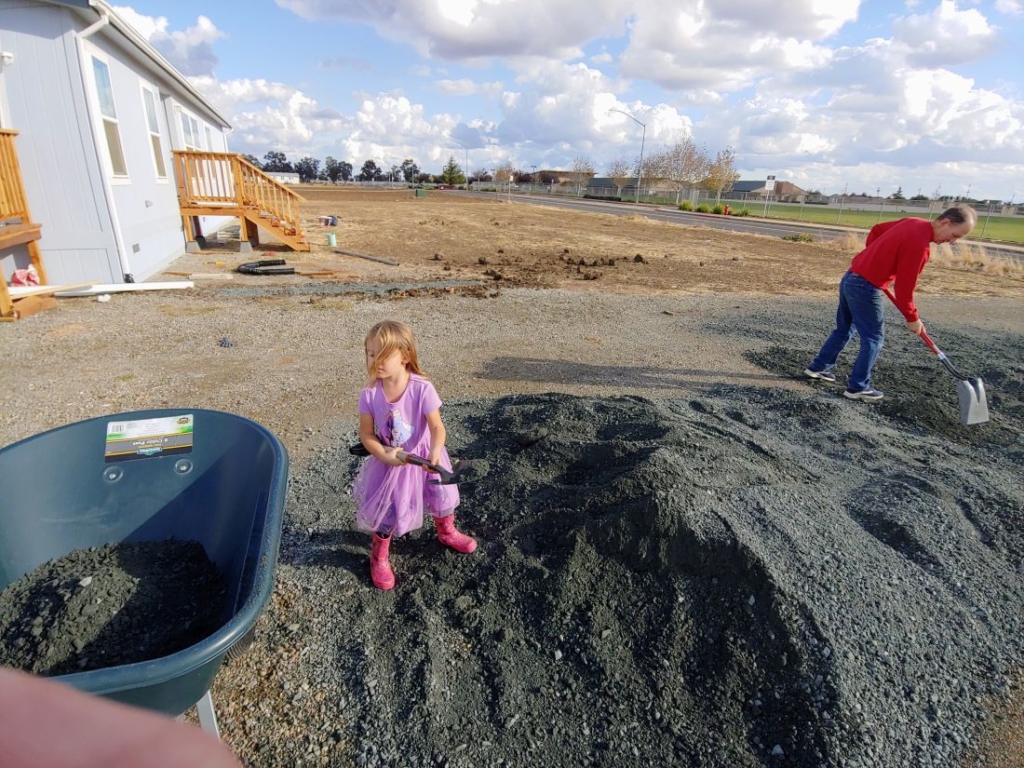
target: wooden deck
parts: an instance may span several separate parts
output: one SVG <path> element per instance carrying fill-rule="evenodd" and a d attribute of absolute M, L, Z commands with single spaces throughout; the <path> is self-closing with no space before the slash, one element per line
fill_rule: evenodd
<path fill-rule="evenodd" d="M 38 241 L 41 237 L 42 225 L 32 221 L 25 193 L 19 164 L 14 144 L 18 131 L 0 128 L 0 251 L 19 245 L 26 245 L 31 263 L 37 271 L 41 285 L 46 285 L 47 280 Z M 54 306 L 56 302 L 52 296 L 38 295 L 15 299 L 9 293 L 6 280 L 0 274 L 0 321 L 16 320 Z"/>

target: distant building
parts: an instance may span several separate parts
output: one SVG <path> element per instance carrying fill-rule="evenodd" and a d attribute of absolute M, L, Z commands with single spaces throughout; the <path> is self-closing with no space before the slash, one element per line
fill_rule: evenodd
<path fill-rule="evenodd" d="M 734 183 L 731 190 L 723 193 L 722 199 L 738 200 L 765 199 L 768 195 L 767 180 L 758 180 L 756 181 L 738 181 Z M 781 181 L 776 181 L 771 194 L 771 199 L 782 202 L 805 202 L 808 193 L 804 190 L 789 182 Z"/>
<path fill-rule="evenodd" d="M 264 173 L 272 179 L 283 184 L 300 184 L 300 173 L 290 172 L 264 171 Z"/>

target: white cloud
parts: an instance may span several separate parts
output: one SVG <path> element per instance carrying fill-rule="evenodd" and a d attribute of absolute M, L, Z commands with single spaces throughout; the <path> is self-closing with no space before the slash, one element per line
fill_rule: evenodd
<path fill-rule="evenodd" d="M 168 22 L 166 17 L 151 17 L 140 14 L 130 7 L 113 7 L 115 13 L 134 28 L 162 55 L 181 73 L 188 76 L 203 76 L 212 74 L 219 61 L 213 51 L 213 43 L 226 36 L 208 17 L 201 15 L 197 18 L 196 24 L 183 31 L 167 32 Z"/>
<path fill-rule="evenodd" d="M 997 11 L 1004 14 L 1012 16 L 1017 16 L 1024 15 L 1024 3 L 1019 0 L 996 0 L 995 6 Z"/>
<path fill-rule="evenodd" d="M 437 89 L 446 94 L 456 96 L 468 96 L 480 94 L 487 95 L 496 95 L 501 93 L 503 86 L 501 82 L 477 82 L 467 77 L 456 80 L 445 79 L 436 81 L 434 85 Z"/>
<path fill-rule="evenodd" d="M 385 3 L 372 0 L 275 0 L 279 6 L 309 20 L 337 19 L 371 24 L 382 37 L 412 44 L 422 55 L 454 60 L 524 55 L 540 55 L 562 60 L 580 57 L 583 44 L 597 37 L 621 34 L 634 6 L 631 0 L 463 0 L 391 0 Z"/>
<path fill-rule="evenodd" d="M 666 89 L 736 91 L 752 85 L 760 79 L 782 73 L 820 68 L 830 60 L 831 50 L 820 43 L 856 16 L 860 2 L 826 2 L 822 0 L 802 0 L 787 3 L 786 13 L 780 13 L 777 3 L 754 0 L 739 2 L 712 0 L 699 4 L 682 6 L 671 0 L 643 0 L 638 3 L 628 48 L 621 58 L 623 75 L 652 80 Z"/>
<path fill-rule="evenodd" d="M 897 19 L 893 25 L 894 41 L 908 49 L 906 56 L 908 62 L 916 66 L 929 67 L 948 66 L 978 60 L 990 54 L 998 40 L 998 33 L 988 22 L 985 16 L 977 9 L 958 10 L 954 0 L 943 0 L 930 15 L 913 15 Z"/>

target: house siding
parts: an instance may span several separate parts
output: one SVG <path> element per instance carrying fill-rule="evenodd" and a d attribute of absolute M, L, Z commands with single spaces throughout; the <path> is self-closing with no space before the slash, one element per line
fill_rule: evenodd
<path fill-rule="evenodd" d="M 66 9 L 30 3 L 6 3 L 0 0 L 1 38 L 4 49 L 13 53 L 16 60 L 3 73 L 10 128 L 20 131 L 15 143 L 32 218 L 43 225 L 40 246 L 50 283 L 64 283 L 94 280 L 102 282 L 121 281 L 116 247 L 101 183 L 98 158 L 92 142 L 84 93 L 74 80 L 81 81 L 71 13 Z"/>
<path fill-rule="evenodd" d="M 15 62 L 1 73 L 5 97 L 4 126 L 18 130 L 17 147 L 32 218 L 43 225 L 40 246 L 50 282 L 122 282 L 124 277 L 104 184 L 110 174 L 107 148 L 99 115 L 94 129 L 88 100 L 94 97 L 90 56 L 97 55 L 108 66 L 127 176 L 111 178 L 111 195 L 130 272 L 136 282 L 150 278 L 185 251 L 171 151 L 184 146 L 176 108 L 183 108 L 197 119 L 203 150 L 228 151 L 224 125 L 211 121 L 207 110 L 194 103 L 180 83 L 146 57 L 111 24 L 85 39 L 87 76 L 84 85 L 75 35 L 92 22 L 86 17 L 63 6 L 23 0 L 0 0 L 0 43 L 15 55 Z M 142 92 L 143 83 L 158 94 L 157 115 L 166 179 L 157 178 Z M 210 233 L 235 219 L 203 216 L 203 231 Z M 4 271 L 9 273 L 11 259 L 4 259 Z"/>

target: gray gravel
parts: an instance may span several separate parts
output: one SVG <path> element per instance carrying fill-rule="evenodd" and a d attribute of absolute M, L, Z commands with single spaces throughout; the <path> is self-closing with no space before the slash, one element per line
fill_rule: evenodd
<path fill-rule="evenodd" d="M 108 305 L 77 301 L 0 331 L 12 365 L 1 374 L 13 400 L 0 418 L 0 444 L 79 418 L 163 405 L 223 408 L 264 422 L 282 436 L 294 460 L 277 590 L 250 651 L 221 670 L 213 692 L 225 739 L 252 765 L 424 765 L 949 766 L 979 735 L 986 696 L 1004 694 L 1024 652 L 1024 496 L 1018 474 L 1024 455 L 1024 394 L 1019 307 L 992 299 L 961 326 L 967 301 L 928 298 L 929 328 L 960 368 L 986 378 L 993 422 L 972 429 L 958 425 L 954 384 L 912 340 L 891 332 L 876 384 L 890 395 L 882 407 L 846 402 L 835 387 L 811 386 L 796 376 L 827 331 L 833 301 L 720 297 L 633 297 L 516 290 L 491 299 L 425 296 L 396 301 L 286 296 L 228 300 L 207 289 L 188 295 L 114 297 Z M 491 472 L 465 488 L 459 523 L 479 538 L 481 548 L 469 557 L 442 550 L 428 528 L 394 543 L 398 587 L 384 595 L 368 583 L 366 535 L 355 530 L 349 488 L 358 461 L 346 449 L 354 438 L 363 333 L 374 321 L 388 315 L 410 321 L 420 334 L 422 358 L 442 394 L 453 457 L 486 461 Z"/>

